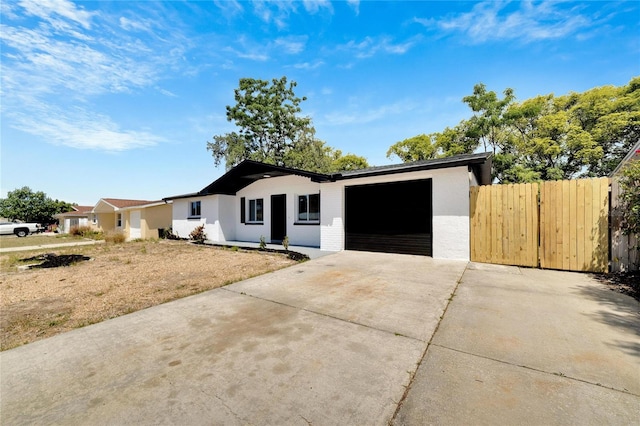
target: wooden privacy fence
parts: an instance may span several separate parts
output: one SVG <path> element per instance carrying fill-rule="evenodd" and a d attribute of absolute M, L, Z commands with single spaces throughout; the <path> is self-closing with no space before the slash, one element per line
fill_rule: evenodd
<path fill-rule="evenodd" d="M 521 184 L 495 185 L 472 187 L 470 194 L 471 261 L 579 271 L 606 272 L 608 268 L 608 246 L 609 178 L 604 178 L 587 179 Z"/>

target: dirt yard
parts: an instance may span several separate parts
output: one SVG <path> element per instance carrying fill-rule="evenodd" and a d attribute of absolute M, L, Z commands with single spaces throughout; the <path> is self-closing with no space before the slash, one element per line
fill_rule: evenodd
<path fill-rule="evenodd" d="M 214 288 L 291 265 L 296 263 L 283 254 L 226 249 L 195 245 L 181 241 L 145 241 L 120 244 L 106 244 L 33 252 L 22 252 L 0 255 L 2 270 L 0 274 L 0 350 L 5 350 L 74 329 Z M 50 252 L 59 256 L 72 254 L 90 257 L 90 261 L 83 261 L 64 267 L 18 270 L 23 259 Z"/>

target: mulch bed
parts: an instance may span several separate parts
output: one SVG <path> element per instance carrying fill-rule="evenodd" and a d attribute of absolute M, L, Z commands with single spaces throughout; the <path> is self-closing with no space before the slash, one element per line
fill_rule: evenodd
<path fill-rule="evenodd" d="M 91 258 L 86 256 L 77 254 L 59 255 L 52 253 L 49 253 L 40 255 L 20 260 L 23 262 L 41 261 L 41 263 L 33 265 L 29 265 L 29 269 L 42 268 L 51 268 L 69 266 L 79 262 L 91 260 Z"/>
<path fill-rule="evenodd" d="M 608 286 L 613 291 L 628 295 L 639 301 L 640 301 L 640 271 L 634 271 L 628 272 L 602 274 L 596 274 L 595 277 L 598 281 Z"/>

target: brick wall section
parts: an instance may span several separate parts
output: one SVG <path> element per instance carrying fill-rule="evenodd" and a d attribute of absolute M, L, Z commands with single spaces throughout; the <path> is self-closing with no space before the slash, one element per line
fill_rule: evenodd
<path fill-rule="evenodd" d="M 332 251 L 340 251 L 344 249 L 344 214 L 343 210 L 344 202 L 344 188 L 342 183 L 326 183 L 321 185 L 321 240 L 320 244 L 321 250 Z"/>

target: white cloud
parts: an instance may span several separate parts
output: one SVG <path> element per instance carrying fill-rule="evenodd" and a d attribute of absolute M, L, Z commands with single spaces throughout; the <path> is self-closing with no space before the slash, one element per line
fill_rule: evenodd
<path fill-rule="evenodd" d="M 29 15 L 36 16 L 50 23 L 54 28 L 63 29 L 68 28 L 75 23 L 80 25 L 86 29 L 90 29 L 91 25 L 91 18 L 97 14 L 77 8 L 75 4 L 67 0 L 21 0 L 19 4 L 25 11 Z"/>
<path fill-rule="evenodd" d="M 243 8 L 240 2 L 236 0 L 214 0 L 214 4 L 221 10 L 224 15 L 230 17 L 238 14 L 243 12 Z"/>
<path fill-rule="evenodd" d="M 43 104 L 39 114 L 32 116 L 23 113 L 11 114 L 15 122 L 14 127 L 25 132 L 38 136 L 52 144 L 81 149 L 89 149 L 116 152 L 155 145 L 164 141 L 162 138 L 145 131 L 130 130 L 122 129 L 107 116 L 96 114 L 79 108 L 63 112 Z"/>
<path fill-rule="evenodd" d="M 311 70 L 316 69 L 324 65 L 324 61 L 318 60 L 311 63 L 312 62 L 306 62 L 295 64 L 292 66 L 297 69 Z"/>
<path fill-rule="evenodd" d="M 380 120 L 384 118 L 388 119 L 389 116 L 403 115 L 408 111 L 412 111 L 418 106 L 414 102 L 408 101 L 400 101 L 388 105 L 384 105 L 374 108 L 364 107 L 358 102 L 352 103 L 348 109 L 324 115 L 323 121 L 329 125 L 339 126 L 343 125 L 364 124 Z"/>
<path fill-rule="evenodd" d="M 246 59 L 259 62 L 264 62 L 270 59 L 268 55 L 264 53 L 254 52 L 240 52 L 236 51 L 237 56 L 243 59 Z"/>
<path fill-rule="evenodd" d="M 119 22 L 121 28 L 127 31 L 146 31 L 144 32 L 150 31 L 149 21 L 144 20 L 138 20 L 134 21 L 125 17 L 120 17 Z"/>
<path fill-rule="evenodd" d="M 348 5 L 354 10 L 356 15 L 359 15 L 359 10 L 360 0 L 347 0 Z"/>
<path fill-rule="evenodd" d="M 252 1 L 254 14 L 267 23 L 276 25 L 277 28 L 282 29 L 287 27 L 289 17 L 293 14 L 298 13 L 300 2 L 291 0 L 256 0 Z M 334 11 L 331 1 L 327 0 L 303 0 L 301 3 L 305 11 L 309 14 L 313 15 L 325 10 L 332 15 Z"/>
<path fill-rule="evenodd" d="M 282 49 L 286 53 L 293 54 L 297 54 L 302 52 L 305 48 L 308 37 L 306 36 L 290 36 L 276 39 L 273 44 L 275 48 Z"/>
<path fill-rule="evenodd" d="M 535 3 L 529 1 L 518 3 L 499 1 L 486 1 L 476 4 L 470 12 L 462 13 L 452 17 L 437 19 L 424 19 L 416 18 L 414 21 L 423 25 L 428 28 L 438 29 L 445 32 L 459 32 L 467 36 L 472 43 L 480 43 L 492 40 L 518 39 L 528 42 L 539 40 L 562 38 L 593 26 L 593 19 L 581 13 L 581 6 L 569 3 L 572 7 L 564 7 L 564 2 L 546 1 Z"/>
<path fill-rule="evenodd" d="M 3 112 L 8 112 L 6 124 L 24 131 L 42 136 L 44 140 L 57 144 L 81 148 L 92 148 L 114 151 L 152 145 L 162 140 L 147 132 L 121 130 L 109 117 L 90 113 L 92 103 L 99 105 L 101 95 L 128 93 L 155 87 L 165 71 L 171 69 L 174 73 L 185 68 L 182 64 L 185 50 L 190 46 L 173 21 L 171 26 L 161 21 L 155 22 L 148 19 L 138 19 L 133 11 L 126 17 L 111 16 L 103 12 L 88 11 L 65 0 L 56 1 L 50 0 L 40 1 L 24 0 L 12 6 L 9 15 L 4 15 L 0 30 L 3 58 L 1 79 Z M 71 109 L 87 120 L 81 121 L 75 114 L 59 113 Z M 171 97 L 171 92 L 160 89 L 161 93 Z M 130 31 L 137 32 L 135 38 L 130 35 Z M 36 19 L 24 20 L 25 15 Z"/>
<path fill-rule="evenodd" d="M 318 13 L 322 9 L 327 9 L 329 12 L 333 12 L 333 6 L 329 0 L 303 0 L 304 7 L 307 12 L 313 14 Z"/>
<path fill-rule="evenodd" d="M 371 37 L 365 37 L 362 41 L 358 42 L 353 40 L 344 45 L 338 47 L 339 50 L 344 50 L 350 52 L 354 57 L 362 59 L 372 57 L 379 53 L 402 55 L 411 49 L 415 45 L 419 38 L 419 35 L 409 40 L 401 43 L 394 43 L 390 37 L 379 37 L 375 38 Z"/>

